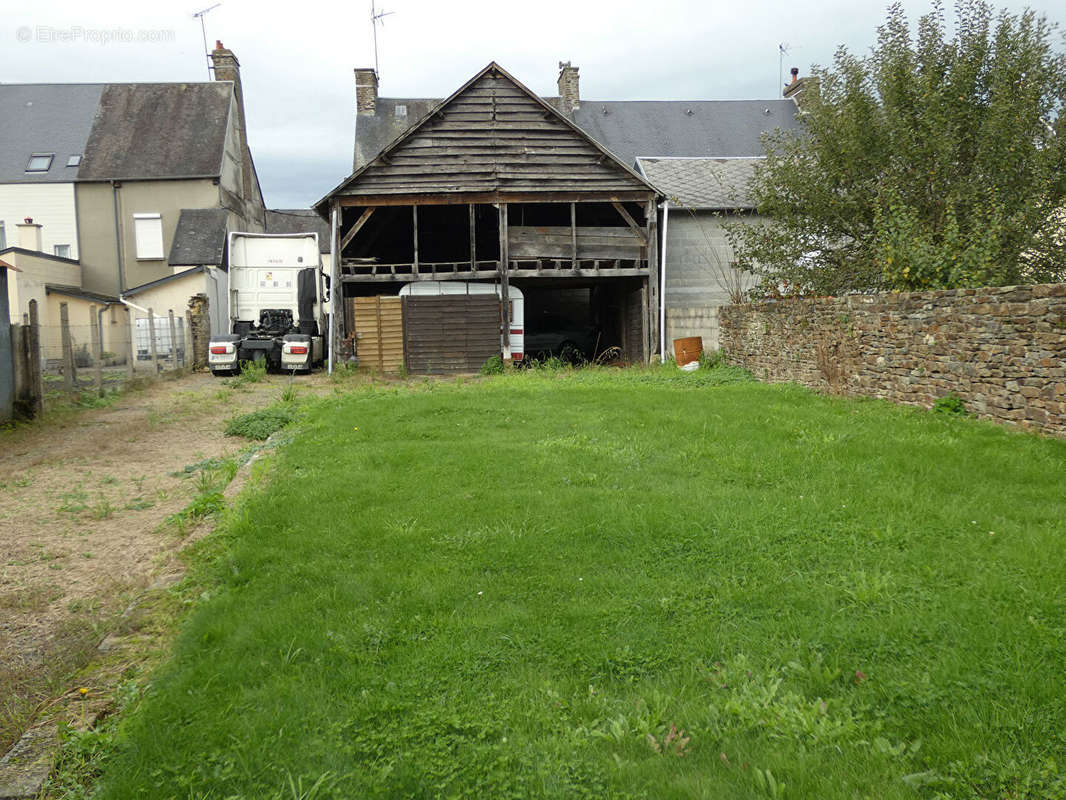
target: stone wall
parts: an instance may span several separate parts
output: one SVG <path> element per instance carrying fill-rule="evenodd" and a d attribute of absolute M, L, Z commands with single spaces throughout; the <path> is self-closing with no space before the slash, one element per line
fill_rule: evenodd
<path fill-rule="evenodd" d="M 795 381 L 816 389 L 844 394 L 875 397 L 928 407 L 942 396 L 955 392 L 976 415 L 1066 436 L 1066 284 L 1056 284 L 809 299 L 724 307 L 719 310 L 720 345 L 728 361 L 748 367 L 758 378 L 774 381 Z"/>

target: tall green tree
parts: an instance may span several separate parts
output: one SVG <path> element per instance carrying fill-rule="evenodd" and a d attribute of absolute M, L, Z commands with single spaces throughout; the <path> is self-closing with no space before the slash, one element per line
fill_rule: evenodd
<path fill-rule="evenodd" d="M 777 133 L 767 138 L 767 159 L 754 178 L 752 194 L 768 225 L 736 227 L 731 231 L 739 265 L 760 275 L 764 291 L 818 294 L 1066 281 L 1066 61 L 1057 27 L 1032 11 L 1012 16 L 977 0 L 957 3 L 951 34 L 940 2 L 911 29 L 899 3 L 891 6 L 871 54 L 861 58 L 839 48 L 831 68 L 815 68 L 802 110 L 803 130 L 798 134 Z"/>

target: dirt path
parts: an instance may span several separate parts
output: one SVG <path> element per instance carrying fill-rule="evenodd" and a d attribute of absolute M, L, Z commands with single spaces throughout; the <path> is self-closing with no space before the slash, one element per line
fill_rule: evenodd
<path fill-rule="evenodd" d="M 192 374 L 120 396 L 111 407 L 67 413 L 40 424 L 0 433 L 0 755 L 16 739 L 40 702 L 69 690 L 64 681 L 91 657 L 113 617 L 161 570 L 174 570 L 173 557 L 188 541 L 165 521 L 188 505 L 197 493 L 199 472 L 193 465 L 235 454 L 249 446 L 249 441 L 223 436 L 224 423 L 232 416 L 277 402 L 290 379 L 280 376 L 232 387 L 208 374 Z M 323 394 L 335 388 L 326 375 L 297 378 L 298 394 Z"/>

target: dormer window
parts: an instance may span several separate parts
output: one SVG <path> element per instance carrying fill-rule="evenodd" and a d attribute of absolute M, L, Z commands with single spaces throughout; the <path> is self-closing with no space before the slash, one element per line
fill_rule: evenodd
<path fill-rule="evenodd" d="M 82 158 L 82 154 L 75 154 L 69 156 L 66 165 L 68 167 L 77 167 L 80 165 Z"/>
<path fill-rule="evenodd" d="M 407 117 L 407 108 L 406 104 L 397 104 L 395 107 L 395 117 Z"/>
<path fill-rule="evenodd" d="M 47 172 L 50 168 L 54 157 L 54 153 L 35 153 L 32 154 L 26 167 L 26 172 Z"/>

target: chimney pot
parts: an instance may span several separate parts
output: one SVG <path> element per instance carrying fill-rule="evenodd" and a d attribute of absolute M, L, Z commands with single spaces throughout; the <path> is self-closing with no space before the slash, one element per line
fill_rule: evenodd
<path fill-rule="evenodd" d="M 221 41 L 222 40 L 216 40 L 215 50 L 220 50 L 224 49 L 223 45 Z"/>
<path fill-rule="evenodd" d="M 558 79 L 559 94 L 563 102 L 563 110 L 567 112 L 578 109 L 580 105 L 579 78 L 579 68 L 571 65 L 570 61 L 559 62 L 560 73 Z"/>
<path fill-rule="evenodd" d="M 31 217 L 25 217 L 24 222 L 26 223 L 25 224 L 29 225 L 33 224 L 33 218 Z"/>
<path fill-rule="evenodd" d="M 372 115 L 376 113 L 376 103 L 378 96 L 379 79 L 375 70 L 370 68 L 355 68 L 356 90 L 356 100 L 357 114 L 363 114 Z"/>
<path fill-rule="evenodd" d="M 792 67 L 790 71 L 791 77 L 791 83 L 794 84 L 798 81 L 799 67 Z"/>

